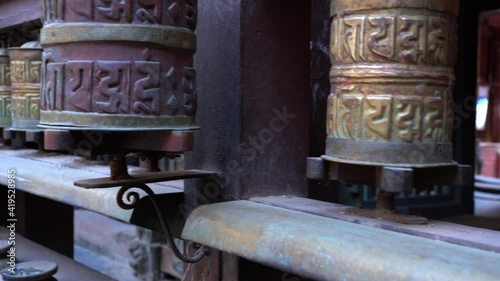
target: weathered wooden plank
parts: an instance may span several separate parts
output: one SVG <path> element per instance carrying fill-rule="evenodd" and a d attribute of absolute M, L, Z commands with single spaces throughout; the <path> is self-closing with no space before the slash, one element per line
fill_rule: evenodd
<path fill-rule="evenodd" d="M 40 19 L 41 15 L 41 8 L 39 0 L 4 0 L 0 2 L 0 30 L 32 21 Z"/>
<path fill-rule="evenodd" d="M 99 281 L 101 280 L 110 281 L 114 279 L 84 266 L 76 262 L 69 258 L 55 252 L 49 249 L 39 245 L 17 234 L 15 242 L 16 254 L 17 262 L 40 260 L 55 262 L 58 266 L 58 271 L 54 276 L 55 279 L 60 281 L 65 280 L 93 281 Z M 0 238 L 6 239 L 9 234 L 8 230 L 2 227 L 0 230 Z M 1 276 L 0 280 L 2 280 Z"/>
<path fill-rule="evenodd" d="M 101 177 L 109 174 L 109 168 L 105 166 L 96 166 L 85 162 L 76 156 L 60 155 L 56 153 L 48 153 L 30 149 L 14 151 L 7 149 L 0 149 L 0 187 L 8 182 L 8 169 L 16 169 L 16 188 L 25 192 L 69 205 L 89 210 L 129 223 L 159 231 L 161 230 L 155 211 L 150 202 L 145 196 L 144 192 L 138 192 L 141 198 L 133 211 L 122 209 L 115 203 L 119 188 L 88 190 L 74 186 L 74 182 L 78 180 Z M 157 183 L 149 185 L 158 196 L 162 211 L 171 224 L 175 236 L 179 235 L 182 223 L 177 213 L 183 201 L 182 182 L 168 182 L 164 183 Z M 129 169 L 130 173 L 135 169 Z M 134 170 L 139 171 L 139 167 Z"/>

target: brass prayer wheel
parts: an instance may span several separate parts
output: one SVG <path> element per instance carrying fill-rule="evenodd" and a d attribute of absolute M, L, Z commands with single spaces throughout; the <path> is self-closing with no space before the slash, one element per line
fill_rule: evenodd
<path fill-rule="evenodd" d="M 365 165 L 415 167 L 431 167 L 457 164 L 452 159 L 453 104 L 452 93 L 455 78 L 453 69 L 456 59 L 458 0 L 369 0 L 365 1 L 347 0 L 331 0 L 331 13 L 332 17 L 330 51 L 332 66 L 330 75 L 331 93 L 328 99 L 326 155 L 322 159 L 338 162 Z"/>
<path fill-rule="evenodd" d="M 11 75 L 12 105 L 11 109 L 12 113 L 12 128 L 25 129 L 36 129 L 40 119 L 40 75 L 42 55 L 43 49 L 35 47 L 33 43 L 28 43 L 19 48 L 9 48 L 10 65 Z"/>
<path fill-rule="evenodd" d="M 0 127 L 11 127 L 11 98 L 12 94 L 11 90 L 10 67 L 10 62 L 7 49 L 1 47 L 0 52 Z"/>
<path fill-rule="evenodd" d="M 196 75 L 193 65 L 193 58 L 196 48 L 196 39 L 195 35 L 197 0 L 123 0 L 119 1 L 97 0 L 82 1 L 78 0 L 42 0 L 42 18 L 44 25 L 41 31 L 41 41 L 44 51 L 42 74 L 42 98 L 41 125 L 45 127 L 54 127 L 72 129 L 89 129 L 130 131 L 141 130 L 188 130 L 197 128 L 194 123 L 197 104 L 197 96 L 195 83 Z"/>

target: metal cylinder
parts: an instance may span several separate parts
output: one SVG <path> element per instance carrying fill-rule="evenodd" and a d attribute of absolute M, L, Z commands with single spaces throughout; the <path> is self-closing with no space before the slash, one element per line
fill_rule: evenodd
<path fill-rule="evenodd" d="M 25 129 L 36 129 L 40 119 L 40 75 L 42 52 L 42 48 L 32 48 L 32 44 L 26 44 L 19 48 L 9 48 L 10 66 L 11 73 L 12 107 L 12 128 Z"/>
<path fill-rule="evenodd" d="M 196 39 L 195 35 L 197 0 L 125 0 L 117 1 L 91 0 L 87 1 L 73 0 L 42 0 L 42 15 L 44 26 L 41 31 L 41 43 L 44 48 L 43 69 L 41 125 L 46 126 L 73 129 L 128 130 L 187 130 L 196 128 L 194 123 L 197 104 L 197 97 L 193 64 L 193 56 L 196 49 Z"/>
<path fill-rule="evenodd" d="M 11 90 L 10 67 L 10 62 L 7 49 L 1 47 L 0 52 L 0 127 L 11 127 L 11 98 L 12 94 Z"/>
<path fill-rule="evenodd" d="M 331 93 L 328 99 L 327 126 L 326 160 L 354 164 L 384 166 L 425 167 L 453 165 L 452 152 L 453 109 L 452 92 L 455 78 L 453 69 L 456 59 L 458 0 L 369 0 L 365 1 L 351 0 L 331 0 L 331 13 L 332 17 L 330 51 L 332 66 L 330 75 L 331 83 Z"/>

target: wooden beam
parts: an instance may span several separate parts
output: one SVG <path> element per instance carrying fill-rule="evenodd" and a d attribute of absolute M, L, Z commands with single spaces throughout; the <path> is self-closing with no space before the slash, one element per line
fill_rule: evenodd
<path fill-rule="evenodd" d="M 0 2 L 0 31 L 5 29 L 32 21 L 40 19 L 41 15 L 41 8 L 39 0 L 5 0 Z"/>
<path fill-rule="evenodd" d="M 86 209 L 95 212 L 129 223 L 161 232 L 161 228 L 155 211 L 149 199 L 145 197 L 145 193 L 140 193 L 140 198 L 134 210 L 125 210 L 119 207 L 116 202 L 119 187 L 115 188 L 88 190 L 74 186 L 74 182 L 78 180 L 101 177 L 109 175 L 109 167 L 100 165 L 87 164 L 78 157 L 48 152 L 41 152 L 29 149 L 15 151 L 7 149 L 0 149 L 0 188 L 4 188 L 8 181 L 7 170 L 16 168 L 16 189 L 34 195 L 72 206 Z M 165 214 L 175 236 L 179 236 L 182 226 L 182 215 L 178 213 L 182 206 L 183 199 L 182 181 L 177 181 L 169 182 L 150 184 L 151 189 L 157 194 L 157 200 L 161 203 L 160 210 Z M 144 169 L 130 167 L 129 172 L 136 175 Z"/>
<path fill-rule="evenodd" d="M 18 262 L 38 260 L 49 261 L 55 262 L 58 266 L 58 270 L 53 279 L 46 279 L 49 280 L 68 280 L 91 281 L 110 281 L 115 280 L 110 277 L 82 265 L 65 256 L 59 254 L 54 251 L 29 240 L 18 234 L 16 236 L 16 257 Z M 5 239 L 8 237 L 9 233 L 7 229 L 3 227 L 0 227 L 0 238 Z"/>

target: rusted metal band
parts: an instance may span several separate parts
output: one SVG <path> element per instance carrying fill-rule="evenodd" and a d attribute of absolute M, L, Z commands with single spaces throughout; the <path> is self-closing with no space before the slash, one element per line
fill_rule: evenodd
<path fill-rule="evenodd" d="M 15 48 L 10 48 L 8 49 L 10 60 L 11 65 L 13 64 L 20 63 L 28 61 L 41 61 L 43 50 L 42 48 L 29 48 L 13 47 Z M 15 73 L 15 69 L 10 72 Z"/>
<path fill-rule="evenodd" d="M 87 127 L 97 130 L 129 131 L 132 130 L 138 131 L 143 130 L 193 130 L 200 129 L 194 123 L 194 116 L 151 116 L 124 114 L 108 114 L 88 113 L 64 111 L 53 111 L 41 110 L 41 125 L 59 126 L 68 129 L 82 129 Z M 97 126 L 91 126 L 88 124 L 100 124 Z"/>
<path fill-rule="evenodd" d="M 49 25 L 44 27 L 41 31 L 40 39 L 41 43 L 44 47 L 56 44 L 61 44 L 85 42 L 108 41 L 127 41 L 156 44 L 165 47 L 177 48 L 196 51 L 196 35 L 188 29 L 165 26 L 146 26 L 127 24 L 65 24 L 63 25 Z"/>
<path fill-rule="evenodd" d="M 36 129 L 36 126 L 39 124 L 37 123 L 41 120 L 35 119 L 21 119 L 17 117 L 19 116 L 14 115 L 14 117 L 12 120 L 12 126 L 13 128 L 22 129 Z"/>
<path fill-rule="evenodd" d="M 33 119 L 21 119 L 14 117 L 14 119 L 12 121 L 12 127 L 19 129 L 36 129 L 38 124 L 39 124 L 39 120 Z"/>
<path fill-rule="evenodd" d="M 322 156 L 323 160 L 352 164 L 382 166 L 409 167 L 423 167 L 456 165 L 452 157 L 452 142 L 436 143 L 420 143 L 416 142 L 412 143 L 380 142 L 365 141 L 359 140 L 355 141 L 343 139 L 328 138 L 326 146 L 326 156 Z"/>
<path fill-rule="evenodd" d="M 38 84 L 34 83 L 13 83 L 12 86 L 11 91 L 14 93 L 23 93 L 27 91 L 37 91 L 39 95 L 40 89 L 41 87 L 39 83 Z"/>
<path fill-rule="evenodd" d="M 435 67 L 427 66 L 415 67 L 411 65 L 399 64 L 382 65 L 380 64 L 357 64 L 355 65 L 336 65 L 331 68 L 330 77 L 332 83 L 342 82 L 346 79 L 360 79 L 366 83 L 372 82 L 375 83 L 417 83 L 419 84 L 424 83 L 439 84 L 448 86 L 453 84 L 455 80 L 454 70 L 447 67 Z"/>
<path fill-rule="evenodd" d="M 387 8 L 411 8 L 424 9 L 449 13 L 456 15 L 459 13 L 459 0 L 366 0 L 362 1 L 358 0 L 331 0 L 330 10 L 332 17 L 340 13 L 357 11 L 362 10 L 369 10 Z"/>

